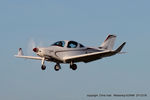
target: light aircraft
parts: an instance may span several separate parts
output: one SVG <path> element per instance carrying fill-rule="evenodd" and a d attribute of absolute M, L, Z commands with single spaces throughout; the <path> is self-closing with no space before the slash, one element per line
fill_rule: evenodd
<path fill-rule="evenodd" d="M 60 63 L 66 63 L 70 64 L 70 68 L 73 70 L 75 70 L 77 69 L 77 65 L 75 63 L 79 62 L 83 62 L 86 63 L 107 57 L 112 56 L 118 53 L 121 53 L 122 48 L 123 48 L 126 43 L 125 41 L 122 45 L 120 45 L 116 50 L 112 50 L 113 48 L 116 37 L 116 35 L 108 35 L 108 36 L 105 40 L 101 45 L 101 46 L 94 48 L 96 47 L 87 47 L 77 42 L 70 40 L 72 41 L 67 41 L 69 40 L 55 42 L 55 43 L 48 47 L 40 48 L 42 47 L 36 47 L 32 50 L 39 56 L 24 56 L 23 53 L 22 48 L 19 48 L 18 54 L 16 55 L 15 56 L 19 58 L 33 59 L 37 60 L 41 60 L 41 65 L 42 63 L 41 69 L 44 70 L 46 69 L 45 62 L 46 61 L 54 62 L 57 64 L 54 67 L 55 70 L 57 71 L 61 69 Z"/>

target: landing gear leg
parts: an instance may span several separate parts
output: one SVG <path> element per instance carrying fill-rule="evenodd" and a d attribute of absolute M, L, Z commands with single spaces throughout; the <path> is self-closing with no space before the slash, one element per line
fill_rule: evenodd
<path fill-rule="evenodd" d="M 45 58 L 42 59 L 42 64 L 41 69 L 44 70 L 46 69 L 46 66 L 44 65 L 45 61 Z"/>

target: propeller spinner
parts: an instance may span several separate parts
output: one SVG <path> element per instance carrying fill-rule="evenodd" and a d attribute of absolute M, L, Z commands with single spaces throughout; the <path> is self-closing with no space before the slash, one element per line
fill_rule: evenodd
<path fill-rule="evenodd" d="M 39 50 L 38 48 L 34 48 L 33 51 L 37 53 Z"/>

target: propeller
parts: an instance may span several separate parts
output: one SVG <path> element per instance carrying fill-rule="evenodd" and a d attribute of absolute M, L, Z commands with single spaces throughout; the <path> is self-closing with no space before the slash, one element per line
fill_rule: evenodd
<path fill-rule="evenodd" d="M 40 47 L 44 47 L 44 46 L 43 43 L 44 45 L 43 41 L 39 40 L 41 41 L 38 41 L 38 45 L 37 42 L 35 42 L 33 38 L 31 38 L 28 43 L 27 48 L 27 54 L 30 55 L 34 55 L 33 51 L 34 52 L 37 53 L 38 52 Z"/>
<path fill-rule="evenodd" d="M 40 51 L 39 50 L 38 47 L 37 47 L 35 42 L 34 39 L 30 39 L 28 43 L 27 50 L 27 54 L 29 55 L 33 55 L 33 51 L 36 52 Z"/>

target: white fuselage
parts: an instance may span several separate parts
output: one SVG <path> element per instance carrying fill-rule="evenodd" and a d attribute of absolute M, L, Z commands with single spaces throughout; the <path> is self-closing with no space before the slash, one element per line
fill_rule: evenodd
<path fill-rule="evenodd" d="M 59 46 L 52 46 L 54 45 L 44 48 L 39 48 L 39 52 L 37 52 L 37 55 L 41 57 L 45 57 L 47 61 L 51 61 L 58 62 L 56 61 L 60 62 L 58 63 L 63 62 L 63 58 L 66 57 L 74 56 L 84 54 L 96 52 L 104 51 L 103 49 L 95 48 L 87 47 L 83 46 L 79 46 L 82 45 L 78 43 L 76 47 L 77 48 L 68 48 L 68 41 L 65 41 L 65 45 L 63 47 Z"/>

